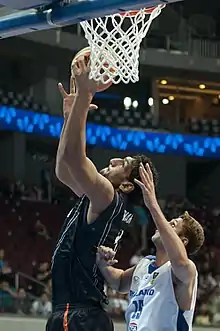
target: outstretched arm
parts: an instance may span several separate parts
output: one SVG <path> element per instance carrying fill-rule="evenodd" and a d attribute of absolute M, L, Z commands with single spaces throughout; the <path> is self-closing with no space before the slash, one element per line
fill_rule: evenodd
<path fill-rule="evenodd" d="M 118 261 L 114 259 L 116 252 L 115 252 L 110 248 L 102 246 L 100 246 L 97 251 L 97 253 L 96 262 L 105 280 L 111 288 L 121 293 L 127 293 L 129 292 L 132 280 L 133 273 L 135 269 L 135 267 L 130 268 L 124 271 L 125 270 L 118 269 L 113 267 L 112 265 L 118 262 Z"/>
<path fill-rule="evenodd" d="M 73 104 L 66 123 L 65 129 L 63 130 L 62 139 L 60 142 L 57 161 L 57 168 L 61 167 L 61 165 L 65 165 L 69 172 L 70 180 L 68 186 L 73 189 L 77 186 L 81 194 L 85 194 L 90 199 L 93 211 L 98 213 L 102 211 L 112 202 L 114 195 L 114 190 L 112 184 L 107 179 L 100 175 L 92 162 L 86 157 L 86 122 L 89 108 L 95 92 L 96 90 L 96 84 L 93 80 L 89 80 L 89 64 L 87 65 L 84 57 L 80 57 L 73 67 L 76 84 L 76 92 Z"/>
<path fill-rule="evenodd" d="M 146 170 L 142 164 L 139 169 L 141 181 L 135 180 L 142 190 L 143 195 L 145 204 L 149 210 L 151 214 L 155 224 L 158 230 L 165 249 L 167 253 L 172 266 L 173 271 L 175 275 L 180 281 L 189 283 L 196 274 L 196 269 L 194 264 L 188 259 L 187 253 L 184 245 L 182 241 L 169 223 L 164 216 L 159 205 L 156 197 L 155 190 L 152 173 L 148 164 L 147 163 Z"/>
<path fill-rule="evenodd" d="M 64 122 L 60 138 L 57 152 L 56 161 L 56 165 L 55 172 L 57 177 L 61 182 L 67 186 L 79 197 L 83 195 L 83 193 L 80 187 L 71 174 L 71 173 L 66 163 L 64 162 L 62 162 L 62 154 L 63 134 L 64 133 L 68 116 L 64 117 Z"/>
<path fill-rule="evenodd" d="M 67 165 L 65 162 L 62 162 L 62 155 L 63 135 L 65 131 L 68 118 L 73 106 L 75 98 L 75 84 L 74 79 L 72 76 L 70 79 L 70 91 L 68 94 L 61 83 L 57 84 L 61 95 L 63 99 L 63 113 L 64 121 L 62 130 L 58 146 L 57 154 L 56 159 L 56 165 L 55 172 L 57 177 L 60 181 L 71 189 L 77 196 L 81 196 L 84 194 L 83 193 L 77 182 L 76 182 L 71 174 Z M 93 109 L 97 106 L 93 105 L 90 105 L 90 109 Z"/>

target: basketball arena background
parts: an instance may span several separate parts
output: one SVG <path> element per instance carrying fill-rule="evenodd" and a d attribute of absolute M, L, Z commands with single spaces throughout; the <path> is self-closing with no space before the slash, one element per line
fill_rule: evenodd
<path fill-rule="evenodd" d="M 153 24 L 149 34 L 143 41 L 140 58 L 140 82 L 135 84 L 113 86 L 105 92 L 96 95 L 94 101 L 100 108 L 90 112 L 87 129 L 88 155 L 99 168 L 105 166 L 111 158 L 140 152 L 149 154 L 159 170 L 160 178 L 158 194 L 164 213 L 169 219 L 188 209 L 204 226 L 206 237 L 205 245 L 195 259 L 200 274 L 196 313 L 194 321 L 195 330 L 220 328 L 220 161 L 220 2 L 216 0 L 186 0 L 167 7 Z M 0 331 L 43 331 L 47 316 L 51 313 L 51 292 L 50 265 L 51 253 L 64 217 L 75 201 L 73 194 L 59 183 L 54 174 L 54 165 L 58 140 L 62 126 L 62 102 L 56 86 L 60 80 L 68 88 L 69 68 L 73 55 L 87 44 L 79 25 L 66 27 L 0 40 Z M 118 257 L 120 268 L 134 265 L 143 255 L 154 251 L 150 238 L 154 230 L 153 223 L 142 206 L 136 206 L 136 218 L 125 238 Z M 115 321 L 117 331 L 125 330 L 123 319 L 128 297 L 115 293 L 106 287 L 110 301 L 108 309 Z M 6 14 L 6 8 L 0 7 L 0 16 Z"/>

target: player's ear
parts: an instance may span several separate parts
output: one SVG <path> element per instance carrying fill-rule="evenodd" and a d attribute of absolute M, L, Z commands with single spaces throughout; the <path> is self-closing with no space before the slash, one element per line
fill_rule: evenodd
<path fill-rule="evenodd" d="M 134 189 L 134 184 L 128 181 L 123 181 L 125 182 L 122 182 L 120 186 L 119 187 L 119 188 L 122 192 L 127 194 L 133 191 Z"/>

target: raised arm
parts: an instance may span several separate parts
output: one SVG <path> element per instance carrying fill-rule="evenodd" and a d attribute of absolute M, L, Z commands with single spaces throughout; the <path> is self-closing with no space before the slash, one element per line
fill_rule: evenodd
<path fill-rule="evenodd" d="M 130 268 L 124 271 L 125 270 L 118 269 L 113 267 L 112 264 L 113 265 L 118 262 L 118 261 L 114 259 L 116 253 L 110 248 L 102 246 L 100 246 L 97 251 L 96 260 L 96 262 L 107 284 L 113 289 L 121 293 L 128 293 L 130 289 L 132 280 L 133 272 L 134 274 L 135 267 Z"/>
<path fill-rule="evenodd" d="M 57 154 L 56 159 L 56 165 L 55 172 L 57 177 L 60 181 L 71 189 L 77 196 L 81 196 L 83 193 L 79 186 L 72 176 L 70 171 L 66 164 L 62 161 L 61 156 L 62 152 L 63 136 L 66 126 L 69 115 L 72 109 L 75 98 L 75 84 L 74 79 L 72 76 L 70 79 L 70 91 L 68 94 L 61 83 L 57 84 L 61 95 L 63 99 L 63 113 L 64 121 L 62 130 L 58 146 Z"/>
<path fill-rule="evenodd" d="M 163 214 L 159 205 L 156 197 L 155 190 L 152 173 L 148 164 L 146 164 L 146 170 L 142 164 L 140 167 L 140 173 L 141 181 L 135 180 L 142 190 L 143 195 L 145 204 L 148 208 L 151 214 L 155 224 L 160 234 L 160 236 L 172 266 L 173 271 L 175 275 L 180 281 L 185 282 L 190 282 L 196 273 L 196 269 L 194 264 L 188 259 L 187 253 L 184 245 L 182 241 L 178 235 L 174 230 L 171 225 L 166 219 Z"/>
<path fill-rule="evenodd" d="M 114 195 L 114 190 L 112 184 L 107 179 L 100 175 L 92 162 L 86 157 L 86 121 L 91 102 L 96 91 L 96 83 L 88 78 L 89 74 L 89 63 L 87 66 L 84 58 L 82 55 L 73 66 L 73 71 L 75 76 L 76 88 L 76 92 L 70 113 L 68 114 L 68 118 L 65 125 L 60 142 L 57 155 L 57 169 L 67 169 L 68 177 L 66 183 L 73 191 L 77 191 L 81 194 L 85 194 L 90 199 L 93 211 L 98 213 L 102 211 L 112 202 Z"/>

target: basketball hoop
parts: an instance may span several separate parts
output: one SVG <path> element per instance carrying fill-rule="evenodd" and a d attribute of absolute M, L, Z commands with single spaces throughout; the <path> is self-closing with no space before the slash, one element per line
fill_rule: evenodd
<path fill-rule="evenodd" d="M 107 84 L 111 82 L 115 84 L 122 82 L 126 84 L 130 82 L 136 83 L 139 79 L 139 55 L 141 42 L 146 35 L 154 19 L 158 17 L 165 5 L 159 5 L 156 7 L 146 8 L 135 11 L 131 11 L 119 13 L 101 18 L 95 18 L 88 21 L 84 21 L 80 23 L 85 33 L 86 38 L 90 47 L 91 53 L 90 57 L 91 65 L 90 78 L 103 83 Z M 107 62 L 109 66 L 105 66 Z M 106 76 L 109 79 L 106 81 Z"/>

